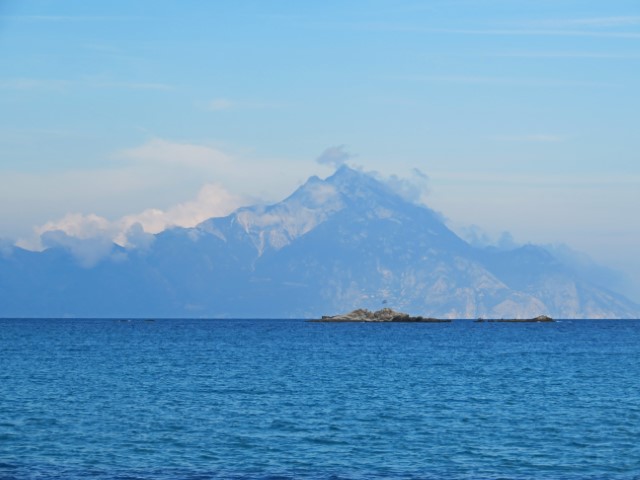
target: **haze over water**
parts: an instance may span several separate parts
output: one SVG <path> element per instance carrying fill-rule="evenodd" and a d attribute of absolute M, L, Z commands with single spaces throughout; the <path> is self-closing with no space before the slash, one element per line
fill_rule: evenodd
<path fill-rule="evenodd" d="M 63 479 L 359 478 L 638 478 L 640 474 L 640 393 L 640 321 L 564 321 L 552 324 L 476 324 L 466 321 L 443 324 L 316 324 L 292 320 L 132 320 L 0 320 L 0 479 Z"/>

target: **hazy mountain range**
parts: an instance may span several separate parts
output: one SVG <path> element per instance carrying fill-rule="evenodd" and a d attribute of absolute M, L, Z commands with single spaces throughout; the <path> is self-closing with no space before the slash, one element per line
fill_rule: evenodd
<path fill-rule="evenodd" d="M 52 247 L 37 253 L 14 247 L 0 252 L 0 316 L 85 317 L 287 317 L 310 318 L 362 308 L 376 309 L 385 306 L 417 315 L 452 318 L 501 317 L 529 317 L 545 314 L 558 318 L 639 318 L 640 306 L 607 289 L 544 248 L 532 245 L 506 250 L 473 247 L 450 230 L 434 210 L 407 201 L 371 176 L 344 166 L 324 181 L 314 176 L 288 198 L 274 205 L 241 208 L 224 218 L 212 218 L 192 228 L 173 228 L 153 236 L 142 233 L 137 249 L 110 245 L 106 256 L 92 266 L 80 261 L 68 243 L 54 241 L 62 232 L 49 233 Z"/>

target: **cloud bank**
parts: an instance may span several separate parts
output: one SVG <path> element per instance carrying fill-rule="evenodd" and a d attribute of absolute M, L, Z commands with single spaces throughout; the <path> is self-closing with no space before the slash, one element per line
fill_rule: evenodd
<path fill-rule="evenodd" d="M 244 204 L 267 203 L 280 200 L 285 192 L 290 192 L 316 172 L 317 166 L 313 161 L 301 162 L 288 159 L 257 157 L 247 150 L 234 150 L 230 147 L 221 148 L 213 143 L 204 144 L 153 137 L 144 142 L 87 160 L 87 168 L 59 169 L 40 172 L 22 171 L 0 167 L 0 216 L 3 220 L 0 236 L 20 240 L 21 246 L 42 247 L 33 237 L 58 228 L 76 236 L 82 234 L 76 229 L 106 232 L 111 237 L 126 245 L 125 233 L 130 226 L 139 221 L 145 232 L 157 232 L 171 225 L 188 226 L 210 216 L 223 215 Z"/>
<path fill-rule="evenodd" d="M 218 184 L 206 184 L 200 190 L 195 199 L 180 203 L 165 210 L 159 209 L 147 209 L 141 212 L 124 216 L 113 220 L 94 214 L 70 213 L 57 220 L 50 221 L 34 228 L 34 235 L 30 238 L 20 240 L 16 245 L 31 250 L 40 250 L 61 245 L 71 251 L 82 266 L 89 267 L 94 266 L 97 262 L 111 253 L 114 244 L 128 249 L 135 248 L 146 248 L 153 240 L 153 235 L 172 227 L 192 227 L 212 217 L 225 216 L 244 204 L 244 199 L 231 193 Z"/>

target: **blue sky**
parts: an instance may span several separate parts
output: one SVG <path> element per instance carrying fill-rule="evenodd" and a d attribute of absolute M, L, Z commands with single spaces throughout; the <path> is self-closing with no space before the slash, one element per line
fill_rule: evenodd
<path fill-rule="evenodd" d="M 605 264 L 624 270 L 636 283 L 632 295 L 640 301 L 640 222 L 635 211 L 640 207 L 640 93 L 640 5 L 635 1 L 542 0 L 352 1 L 301 2 L 281 1 L 64 1 L 4 0 L 0 10 L 0 237 L 32 245 L 37 234 L 56 227 L 85 237 L 139 220 L 152 232 L 172 223 L 188 225 L 207 215 L 223 214 L 246 202 L 280 200 L 312 174 L 329 175 L 332 169 L 315 161 L 327 147 L 343 145 L 352 165 L 390 175 L 410 176 L 415 167 L 430 178 L 422 200 L 443 213 L 457 231 L 476 224 L 494 239 L 507 229 L 518 242 L 566 243 Z"/>

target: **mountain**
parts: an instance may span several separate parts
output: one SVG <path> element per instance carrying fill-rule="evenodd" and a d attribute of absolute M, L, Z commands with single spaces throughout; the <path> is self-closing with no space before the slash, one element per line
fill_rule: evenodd
<path fill-rule="evenodd" d="M 85 317 L 284 317 L 311 318 L 364 308 L 375 310 L 385 306 L 417 315 L 447 318 L 505 317 L 522 318 L 546 314 L 556 318 L 640 318 L 640 307 L 622 296 L 598 286 L 540 246 L 528 245 L 508 251 L 473 247 L 449 230 L 438 213 L 407 201 L 371 176 L 344 166 L 324 181 L 314 176 L 282 202 L 272 205 L 241 208 L 225 218 L 212 218 L 192 228 L 172 228 L 154 236 L 145 248 L 126 249 L 113 244 L 108 255 L 91 267 L 78 260 L 77 252 L 64 241 L 40 253 L 15 248 L 0 254 L 0 316 Z"/>

